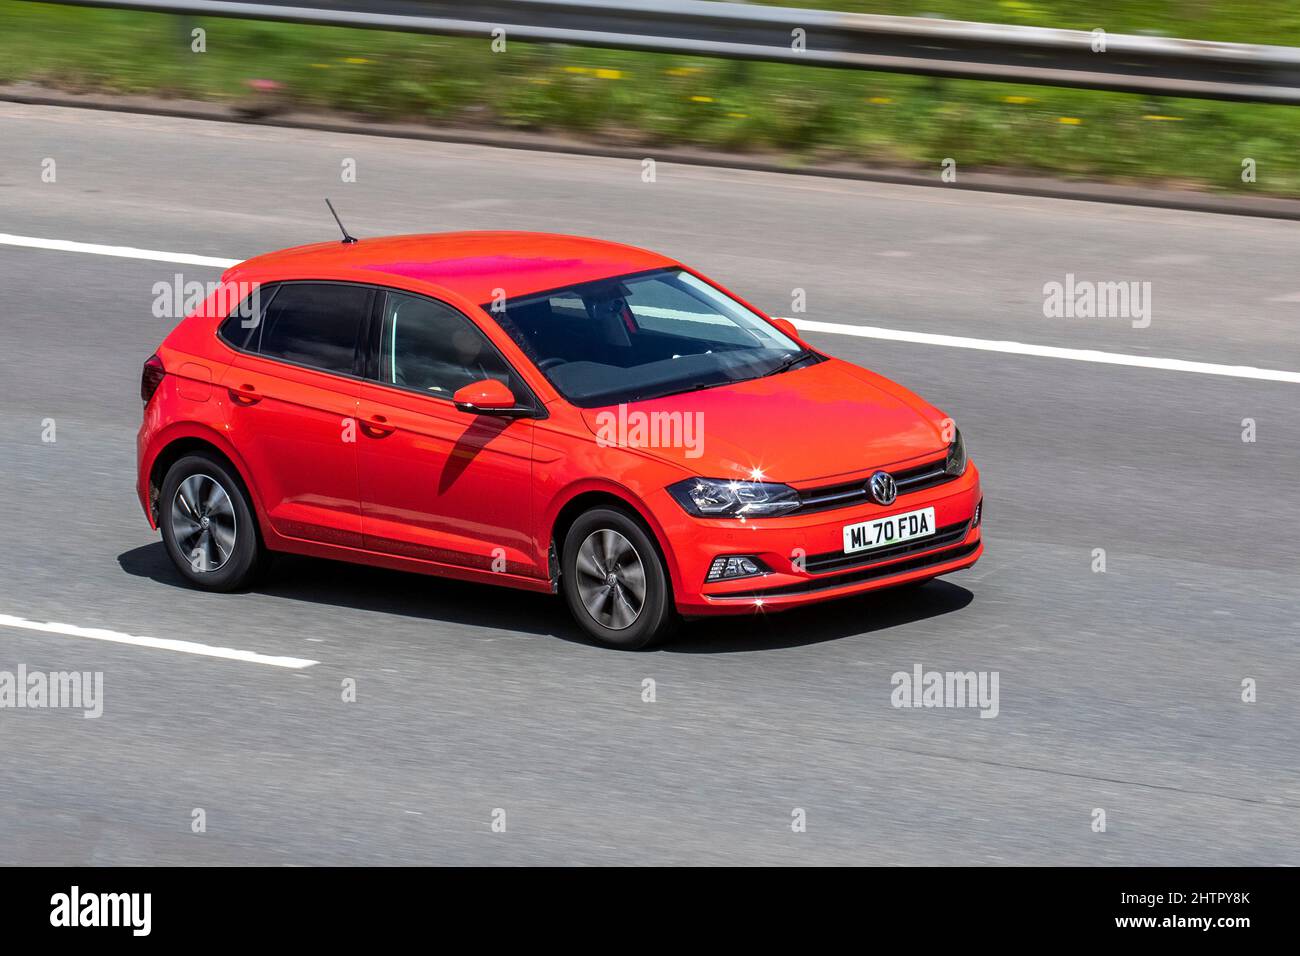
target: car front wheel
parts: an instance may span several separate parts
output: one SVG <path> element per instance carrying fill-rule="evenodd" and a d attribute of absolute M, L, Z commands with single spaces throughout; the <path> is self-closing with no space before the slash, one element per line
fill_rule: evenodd
<path fill-rule="evenodd" d="M 618 509 L 599 507 L 582 514 L 568 530 L 562 548 L 562 588 L 572 614 L 582 628 L 603 645 L 628 650 L 644 648 L 667 636 L 676 623 L 669 581 L 662 561 L 648 533 L 628 514 Z"/>

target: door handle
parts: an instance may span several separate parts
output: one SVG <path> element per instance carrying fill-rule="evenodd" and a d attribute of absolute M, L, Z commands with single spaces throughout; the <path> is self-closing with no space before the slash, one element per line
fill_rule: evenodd
<path fill-rule="evenodd" d="M 232 400 L 238 404 L 245 405 L 251 405 L 261 401 L 263 396 L 257 393 L 253 385 L 249 384 L 242 384 L 238 389 L 229 387 L 228 391 Z"/>
<path fill-rule="evenodd" d="M 386 417 L 382 415 L 374 415 L 367 421 L 360 422 L 361 430 L 368 436 L 372 438 L 382 438 L 391 434 L 395 430 L 393 426 L 388 425 L 388 421 Z"/>

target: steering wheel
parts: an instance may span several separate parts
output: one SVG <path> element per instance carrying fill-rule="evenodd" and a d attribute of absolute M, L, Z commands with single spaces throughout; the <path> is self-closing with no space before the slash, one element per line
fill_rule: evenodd
<path fill-rule="evenodd" d="M 539 370 L 546 370 L 562 364 L 566 364 L 569 360 L 563 357 L 555 356 L 542 361 L 537 366 Z"/>

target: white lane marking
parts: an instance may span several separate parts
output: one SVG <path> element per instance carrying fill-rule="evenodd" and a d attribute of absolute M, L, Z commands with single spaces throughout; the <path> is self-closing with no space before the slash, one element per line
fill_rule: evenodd
<path fill-rule="evenodd" d="M 1043 357 L 1103 364 L 1127 366 L 1300 384 L 1300 372 L 1264 369 L 1248 366 L 1238 366 L 1137 355 L 1029 344 L 1011 341 L 988 340 L 958 336 L 814 321 L 802 319 L 789 319 L 801 330 L 903 342 Z"/>
<path fill-rule="evenodd" d="M 1011 341 L 1001 341 L 791 318 L 797 328 L 810 331 L 886 340 L 1087 362 L 1300 384 L 1300 372 L 1267 369 L 1080 349 L 1036 345 Z M 227 268 L 243 261 L 151 250 L 0 234 L 0 244 L 140 259 L 163 262 Z"/>
<path fill-rule="evenodd" d="M 285 668 L 300 669 L 316 665 L 318 661 L 292 657 L 266 655 L 251 651 L 211 646 L 193 642 L 137 636 L 99 628 L 88 628 L 58 623 L 43 623 L 0 613 L 0 626 L 10 627 L 136 646 Z"/>
<path fill-rule="evenodd" d="M 221 258 L 134 248 L 122 246 L 114 246 L 13 235 L 0 233 L 0 244 L 56 251 L 75 252 L 179 264 L 228 268 L 243 260 Z"/>

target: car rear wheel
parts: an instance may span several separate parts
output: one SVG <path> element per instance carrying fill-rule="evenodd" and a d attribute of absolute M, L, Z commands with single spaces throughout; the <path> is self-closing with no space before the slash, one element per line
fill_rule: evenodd
<path fill-rule="evenodd" d="M 628 650 L 644 648 L 668 635 L 676 622 L 669 582 L 663 563 L 647 532 L 628 513 L 612 508 L 596 508 L 581 515 L 568 530 L 562 549 L 562 586 L 566 600 L 576 621 L 590 635 L 606 646 Z"/>
<path fill-rule="evenodd" d="M 213 456 L 198 453 L 181 458 L 169 468 L 163 480 L 158 503 L 159 521 L 165 546 L 176 567 L 187 580 L 201 588 L 217 591 L 235 590 L 250 583 L 261 565 L 263 556 L 251 507 L 242 485 L 228 465 Z"/>

